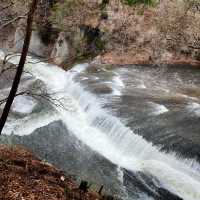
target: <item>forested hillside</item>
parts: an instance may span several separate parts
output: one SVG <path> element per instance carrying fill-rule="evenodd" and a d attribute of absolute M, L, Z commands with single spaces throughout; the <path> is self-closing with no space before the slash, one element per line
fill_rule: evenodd
<path fill-rule="evenodd" d="M 200 26 L 200 2 L 197 0 L 159 0 L 161 1 L 153 0 L 87 0 L 44 0 L 39 3 L 34 29 L 43 43 L 43 50 L 40 55 L 54 58 L 58 56 L 59 52 L 56 53 L 54 43 L 60 39 L 66 42 L 63 46 L 65 53 L 61 54 L 61 59 L 53 59 L 58 64 L 69 62 L 69 60 L 84 59 L 90 57 L 96 57 L 94 61 L 99 62 L 115 64 L 128 64 L 151 63 L 160 64 L 164 63 L 173 64 L 199 64 L 200 56 L 200 38 L 199 34 Z M 1 46 L 13 47 L 14 35 L 14 29 L 20 26 L 23 33 L 23 19 L 27 11 L 27 1 L 5 1 L 1 0 L 1 15 L 2 19 L 0 23 L 1 29 Z M 32 48 L 34 53 L 38 47 L 35 44 Z M 34 40 L 39 40 L 36 35 Z M 2 8 L 8 6 L 8 10 Z"/>

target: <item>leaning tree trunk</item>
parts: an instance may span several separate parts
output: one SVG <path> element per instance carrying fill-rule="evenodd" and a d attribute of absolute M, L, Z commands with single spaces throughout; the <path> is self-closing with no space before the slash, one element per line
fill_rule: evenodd
<path fill-rule="evenodd" d="M 0 119 L 0 136 L 7 119 L 11 106 L 14 100 L 15 96 L 17 92 L 21 77 L 23 72 L 24 66 L 28 52 L 30 41 L 31 37 L 33 20 L 35 11 L 37 7 L 38 0 L 33 0 L 31 4 L 30 9 L 28 15 L 27 23 L 26 34 L 22 51 L 21 57 L 19 62 L 14 80 L 8 97 L 6 103 L 5 107 L 4 107 L 2 115 Z"/>

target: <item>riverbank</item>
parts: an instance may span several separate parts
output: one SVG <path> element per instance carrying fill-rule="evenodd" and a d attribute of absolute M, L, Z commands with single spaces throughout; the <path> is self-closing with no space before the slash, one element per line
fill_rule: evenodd
<path fill-rule="evenodd" d="M 0 145 L 0 199 L 5 200 L 14 200 L 18 199 L 23 200 L 31 200 L 35 199 L 50 200 L 63 200 L 78 199 L 91 200 L 106 199 L 96 193 L 92 192 L 84 192 L 80 190 L 78 184 L 70 176 L 66 176 L 64 172 L 51 165 L 50 164 L 39 159 L 28 150 L 21 146 Z"/>
<path fill-rule="evenodd" d="M 173 0 L 160 1 L 153 5 L 149 6 L 142 4 L 127 5 L 124 1 L 115 0 L 109 1 L 85 0 L 81 2 L 77 1 L 55 1 L 58 3 L 45 4 L 41 2 L 38 6 L 38 9 L 35 18 L 35 22 L 32 39 L 30 45 L 29 52 L 36 55 L 49 59 L 56 64 L 66 68 L 70 65 L 78 60 L 86 60 L 89 58 L 93 58 L 100 63 L 120 65 L 129 64 L 150 64 L 163 65 L 161 64 L 175 65 L 179 64 L 183 65 L 200 66 L 199 34 L 200 20 L 199 3 Z M 17 20 L 9 24 L 3 28 L 0 34 L 0 48 L 9 49 L 13 51 L 21 52 L 23 42 L 25 27 L 25 23 L 23 19 Z M 12 13 L 14 19 L 23 12 L 26 12 L 27 6 L 21 0 L 18 3 L 1 13 L 3 19 L 7 19 Z M 4 2 L 4 6 L 8 6 L 8 2 Z M 46 13 L 45 17 L 42 13 Z"/>
<path fill-rule="evenodd" d="M 62 94 L 65 90 L 64 101 L 67 109 L 58 110 L 63 117 L 61 120 L 59 114 L 52 120 L 55 122 L 48 125 L 43 114 L 37 112 L 33 109 L 26 114 L 28 118 L 17 117 L 10 121 L 11 132 L 13 137 L 8 142 L 14 144 L 14 134 L 19 135 L 31 135 L 22 137 L 18 136 L 15 140 L 15 144 L 22 144 L 36 152 L 43 154 L 42 158 L 58 166 L 68 172 L 71 170 L 77 170 L 73 174 L 77 174 L 84 173 L 84 179 L 89 180 L 94 171 L 96 180 L 91 182 L 99 183 L 101 178 L 105 178 L 105 182 L 99 184 L 104 185 L 109 181 L 111 188 L 118 184 L 125 191 L 132 192 L 131 197 L 144 192 L 158 199 L 165 195 L 160 195 L 160 188 L 164 184 L 166 189 L 170 188 L 170 192 L 183 199 L 198 199 L 199 191 L 198 180 L 193 179 L 190 175 L 190 172 L 198 177 L 198 164 L 192 160 L 188 162 L 177 157 L 175 153 L 167 153 L 160 151 L 160 148 L 152 145 L 152 142 L 156 142 L 155 138 L 149 137 L 150 133 L 154 137 L 158 133 L 164 145 L 169 144 L 169 152 L 174 145 L 174 141 L 177 137 L 177 142 L 175 146 L 181 145 L 183 141 L 187 141 L 185 145 L 188 146 L 188 140 L 180 140 L 186 134 L 194 132 L 194 125 L 198 119 L 196 117 L 196 112 L 198 115 L 198 100 L 185 96 L 182 105 L 176 104 L 177 96 L 174 92 L 173 88 L 179 88 L 178 79 L 181 87 L 178 93 L 179 97 L 183 85 L 191 84 L 190 79 L 195 80 L 193 75 L 197 75 L 197 82 L 199 79 L 197 73 L 191 72 L 191 77 L 187 71 L 181 73 L 172 72 L 173 76 L 166 74 L 168 70 L 160 74 L 158 70 L 153 72 L 151 68 L 149 71 L 137 70 L 132 66 L 128 71 L 124 67 L 122 71 L 109 72 L 100 68 L 96 74 L 88 74 L 88 68 L 85 74 L 85 65 L 75 67 L 72 72 L 65 76 L 65 72 L 57 67 L 38 62 L 40 63 L 29 65 L 29 69 L 33 74 L 35 78 L 45 82 L 45 87 Z M 149 174 L 159 180 L 152 192 L 152 188 L 148 189 L 146 185 L 152 187 L 152 182 L 142 180 L 132 174 L 137 166 L 141 167 L 141 171 L 148 175 Z M 111 99 L 117 99 L 116 103 L 106 102 L 109 104 L 100 105 L 101 99 L 99 94 L 104 94 L 104 90 L 99 91 L 97 87 L 102 88 L 110 88 Z M 53 113 L 46 103 L 43 112 L 48 114 L 48 120 Z M 103 109 L 107 110 L 111 108 L 120 109 L 117 116 L 112 110 L 110 115 Z M 128 128 L 120 121 L 121 117 L 125 118 L 129 120 Z M 97 92 L 94 96 L 82 88 L 87 88 Z M 174 76 L 174 82 L 166 84 L 166 82 L 160 82 L 160 80 L 171 80 Z M 145 140 L 137 134 L 144 134 L 148 135 Z M 74 80 L 69 79 L 70 75 L 75 74 L 77 69 L 77 76 L 73 76 Z M 96 124 L 90 124 L 84 119 L 90 119 Z M 111 151 L 105 151 L 105 145 L 111 147 Z M 132 171 L 127 175 L 123 168 L 129 169 Z M 190 118 L 190 112 L 194 112 L 194 118 Z M 24 105 L 31 101 L 26 98 Z M 18 104 L 18 109 L 20 112 L 22 105 Z M 198 133 L 194 140 L 198 142 Z M 190 145 L 186 152 L 191 152 Z M 135 132 L 137 126 L 141 131 Z M 186 74 L 185 79 L 181 78 L 183 74 Z M 193 126 L 185 124 L 185 120 Z M 76 96 L 76 94 L 81 94 L 81 98 Z M 42 121 L 38 126 L 36 121 Z M 191 108 L 195 102 L 195 109 Z M 197 152 L 191 157 L 194 158 Z M 68 96 L 72 96 L 72 98 L 68 99 Z M 84 108 L 88 108 L 86 113 Z M 137 152 L 142 152 L 139 156 Z M 105 123 L 110 125 L 108 128 Z M 181 107 L 180 111 L 176 109 Z M 129 174 L 133 175 L 131 179 Z M 98 95 L 98 99 L 94 97 Z M 107 95 L 103 95 L 105 99 Z M 102 123 L 102 119 L 106 119 Z M 198 126 L 195 130 L 199 130 Z M 175 134 L 172 138 L 171 134 Z M 51 162 L 48 157 L 53 160 Z"/>
<path fill-rule="evenodd" d="M 94 59 L 93 63 L 95 63 L 104 65 L 168 65 L 185 66 L 189 66 L 200 67 L 200 61 L 191 58 L 183 57 L 175 57 L 171 55 L 172 56 L 168 57 L 167 56 L 163 59 L 158 61 L 153 61 L 151 57 L 148 53 L 136 54 L 135 55 L 130 52 L 126 53 L 121 53 L 116 51 L 113 51 L 100 55 L 95 58 Z"/>

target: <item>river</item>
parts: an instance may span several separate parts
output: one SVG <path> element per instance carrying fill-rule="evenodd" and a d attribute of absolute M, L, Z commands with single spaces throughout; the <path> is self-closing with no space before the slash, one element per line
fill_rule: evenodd
<path fill-rule="evenodd" d="M 17 96 L 13 105 L 9 119 L 3 131 L 4 136 L 1 137 L 1 142 L 16 144 L 22 144 L 33 150 L 41 158 L 60 167 L 68 173 L 73 174 L 94 184 L 103 185 L 108 193 L 115 194 L 124 199 L 130 200 L 137 199 L 171 199 L 200 200 L 200 194 L 200 150 L 199 122 L 200 114 L 200 69 L 184 66 L 131 66 L 94 66 L 90 64 L 80 64 L 75 66 L 67 72 L 54 65 L 42 62 L 38 59 L 28 57 L 25 69 L 19 91 L 28 90 L 32 92 L 32 96 Z M 9 90 L 9 83 L 1 87 L 0 98 L 6 97 Z M 18 63 L 19 56 L 14 56 L 9 60 L 14 64 Z M 4 54 L 1 50 L 0 57 L 3 58 Z"/>

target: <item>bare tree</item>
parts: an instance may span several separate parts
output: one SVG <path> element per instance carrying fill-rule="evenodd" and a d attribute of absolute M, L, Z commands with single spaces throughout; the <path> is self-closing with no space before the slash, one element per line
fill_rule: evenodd
<path fill-rule="evenodd" d="M 28 52 L 31 36 L 32 30 L 32 26 L 33 22 L 34 14 L 36 10 L 38 2 L 38 0 L 33 0 L 30 6 L 30 9 L 28 15 L 27 23 L 26 34 L 25 38 L 22 52 L 21 56 L 14 80 L 8 97 L 4 108 L 3 111 L 2 115 L 0 119 L 0 136 L 2 132 L 2 131 L 7 119 L 12 104 L 16 95 L 17 91 L 20 81 L 21 77 L 23 72 L 24 66 Z"/>

